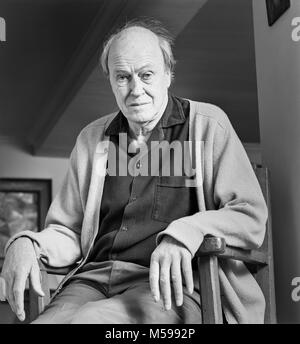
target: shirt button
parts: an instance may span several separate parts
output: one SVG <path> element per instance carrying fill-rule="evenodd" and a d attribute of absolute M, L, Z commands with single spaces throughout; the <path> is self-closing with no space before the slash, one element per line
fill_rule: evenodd
<path fill-rule="evenodd" d="M 137 197 L 131 197 L 130 200 L 131 202 L 136 201 Z"/>
<path fill-rule="evenodd" d="M 136 168 L 138 168 L 138 170 L 141 166 L 141 164 L 139 160 L 136 164 Z"/>
<path fill-rule="evenodd" d="M 126 226 L 122 226 L 121 229 L 123 231 L 127 231 L 128 229 L 128 227 Z"/>

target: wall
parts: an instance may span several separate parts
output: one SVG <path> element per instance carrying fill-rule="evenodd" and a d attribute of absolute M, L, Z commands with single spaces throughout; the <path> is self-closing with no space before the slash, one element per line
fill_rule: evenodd
<path fill-rule="evenodd" d="M 269 167 L 271 174 L 272 215 L 274 238 L 275 270 L 278 321 L 284 323 L 300 323 L 300 304 L 292 301 L 291 294 L 292 289 L 291 282 L 293 278 L 300 275 L 300 196 L 300 184 L 299 180 L 300 172 L 300 49 L 300 43 L 293 42 L 291 37 L 292 29 L 291 22 L 294 17 L 300 17 L 300 1 L 291 1 L 291 7 L 272 27 L 268 27 L 265 1 L 253 0 L 253 11 L 255 38 L 260 127 L 262 158 L 265 165 Z"/>
<path fill-rule="evenodd" d="M 66 172 L 68 159 L 58 158 L 50 158 L 34 157 L 24 150 L 21 145 L 15 142 L 0 138 L 0 178 L 39 178 L 52 179 L 52 194 L 55 195 L 59 189 L 62 179 Z M 16 320 L 7 303 L 0 303 L 0 323 L 8 323 L 15 322 Z M 57 278 L 53 275 L 50 282 L 53 287 L 57 284 Z"/>
<path fill-rule="evenodd" d="M 177 61 L 175 73 L 175 81 L 171 90 L 177 95 L 195 100 L 212 103 L 222 108 L 227 114 L 234 128 L 243 142 L 256 143 L 260 141 L 259 132 L 257 89 L 254 42 L 252 6 L 252 0 L 209 0 L 178 36 L 175 42 L 174 51 Z"/>
<path fill-rule="evenodd" d="M 18 143 L 0 138 L 0 178 L 37 178 L 52 179 L 52 194 L 55 195 L 59 189 L 62 179 L 66 172 L 68 159 L 62 158 L 50 158 L 36 157 L 31 155 Z"/>

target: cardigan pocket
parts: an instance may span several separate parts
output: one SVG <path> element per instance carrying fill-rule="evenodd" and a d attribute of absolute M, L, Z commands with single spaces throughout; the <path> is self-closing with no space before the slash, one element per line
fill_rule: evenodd
<path fill-rule="evenodd" d="M 159 176 L 157 184 L 155 188 L 154 202 L 152 212 L 152 218 L 156 220 L 164 222 L 169 223 L 179 218 L 190 215 L 197 211 L 197 201 L 195 188 L 187 187 L 187 182 L 188 178 L 184 176 Z"/>

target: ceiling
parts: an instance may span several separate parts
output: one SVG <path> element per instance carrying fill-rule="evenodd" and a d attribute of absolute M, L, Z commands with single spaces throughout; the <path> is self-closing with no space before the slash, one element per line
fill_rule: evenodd
<path fill-rule="evenodd" d="M 48 156 L 68 156 L 79 132 L 85 125 L 97 118 L 115 110 L 116 106 L 108 83 L 98 66 L 99 48 L 103 40 L 112 26 L 130 18 L 142 15 L 152 16 L 162 20 L 176 37 L 175 56 L 177 60 L 176 79 L 172 90 L 175 94 L 197 100 L 212 102 L 222 107 L 228 114 L 240 137 L 246 142 L 259 142 L 259 134 L 251 0 L 202 0 L 113 0 L 43 0 L 26 0 L 26 7 L 21 0 L 0 0 L 0 17 L 4 17 L 7 24 L 7 41 L 0 44 L 0 136 L 16 138 L 30 145 L 34 154 Z"/>
<path fill-rule="evenodd" d="M 25 136 L 31 129 L 34 121 L 38 119 L 43 107 L 53 92 L 80 41 L 83 37 L 100 6 L 99 1 L 93 0 L 70 1 L 62 0 L 45 0 L 41 1 L 35 0 L 0 0 L 0 16 L 5 19 L 7 27 L 6 42 L 0 43 L 0 107 L 1 115 L 0 134 L 7 136 Z"/>

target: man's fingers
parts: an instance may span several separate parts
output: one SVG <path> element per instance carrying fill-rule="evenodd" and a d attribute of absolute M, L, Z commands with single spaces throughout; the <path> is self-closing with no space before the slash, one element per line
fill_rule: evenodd
<path fill-rule="evenodd" d="M 174 294 L 177 306 L 181 306 L 183 302 L 183 294 L 182 281 L 180 259 L 174 259 L 171 265 L 171 278 L 173 286 Z"/>
<path fill-rule="evenodd" d="M 41 286 L 40 275 L 40 270 L 37 262 L 35 262 L 32 266 L 30 273 L 30 279 L 33 289 L 39 296 L 44 297 L 45 295 L 43 291 Z"/>
<path fill-rule="evenodd" d="M 160 289 L 166 310 L 172 309 L 171 308 L 171 294 L 170 275 L 170 260 L 168 259 L 163 259 L 161 264 L 160 277 Z"/>
<path fill-rule="evenodd" d="M 21 321 L 25 321 L 24 302 L 24 294 L 27 276 L 28 275 L 21 275 L 15 278 L 12 290 L 13 290 L 13 294 L 16 314 Z"/>
<path fill-rule="evenodd" d="M 16 314 L 16 309 L 14 300 L 13 291 L 13 282 L 11 283 L 9 283 L 8 279 L 5 280 L 6 284 L 6 297 L 9 304 L 13 312 Z"/>
<path fill-rule="evenodd" d="M 6 284 L 4 278 L 0 276 L 0 301 L 6 301 Z"/>
<path fill-rule="evenodd" d="M 153 296 L 157 303 L 160 297 L 159 282 L 159 272 L 160 274 L 159 267 L 159 263 L 155 258 L 151 258 L 150 268 L 149 277 L 150 288 Z"/>
<path fill-rule="evenodd" d="M 189 293 L 192 294 L 194 289 L 193 274 L 191 260 L 189 256 L 188 258 L 185 254 L 182 258 L 181 262 L 182 268 L 182 274 L 183 274 L 186 286 Z"/>

